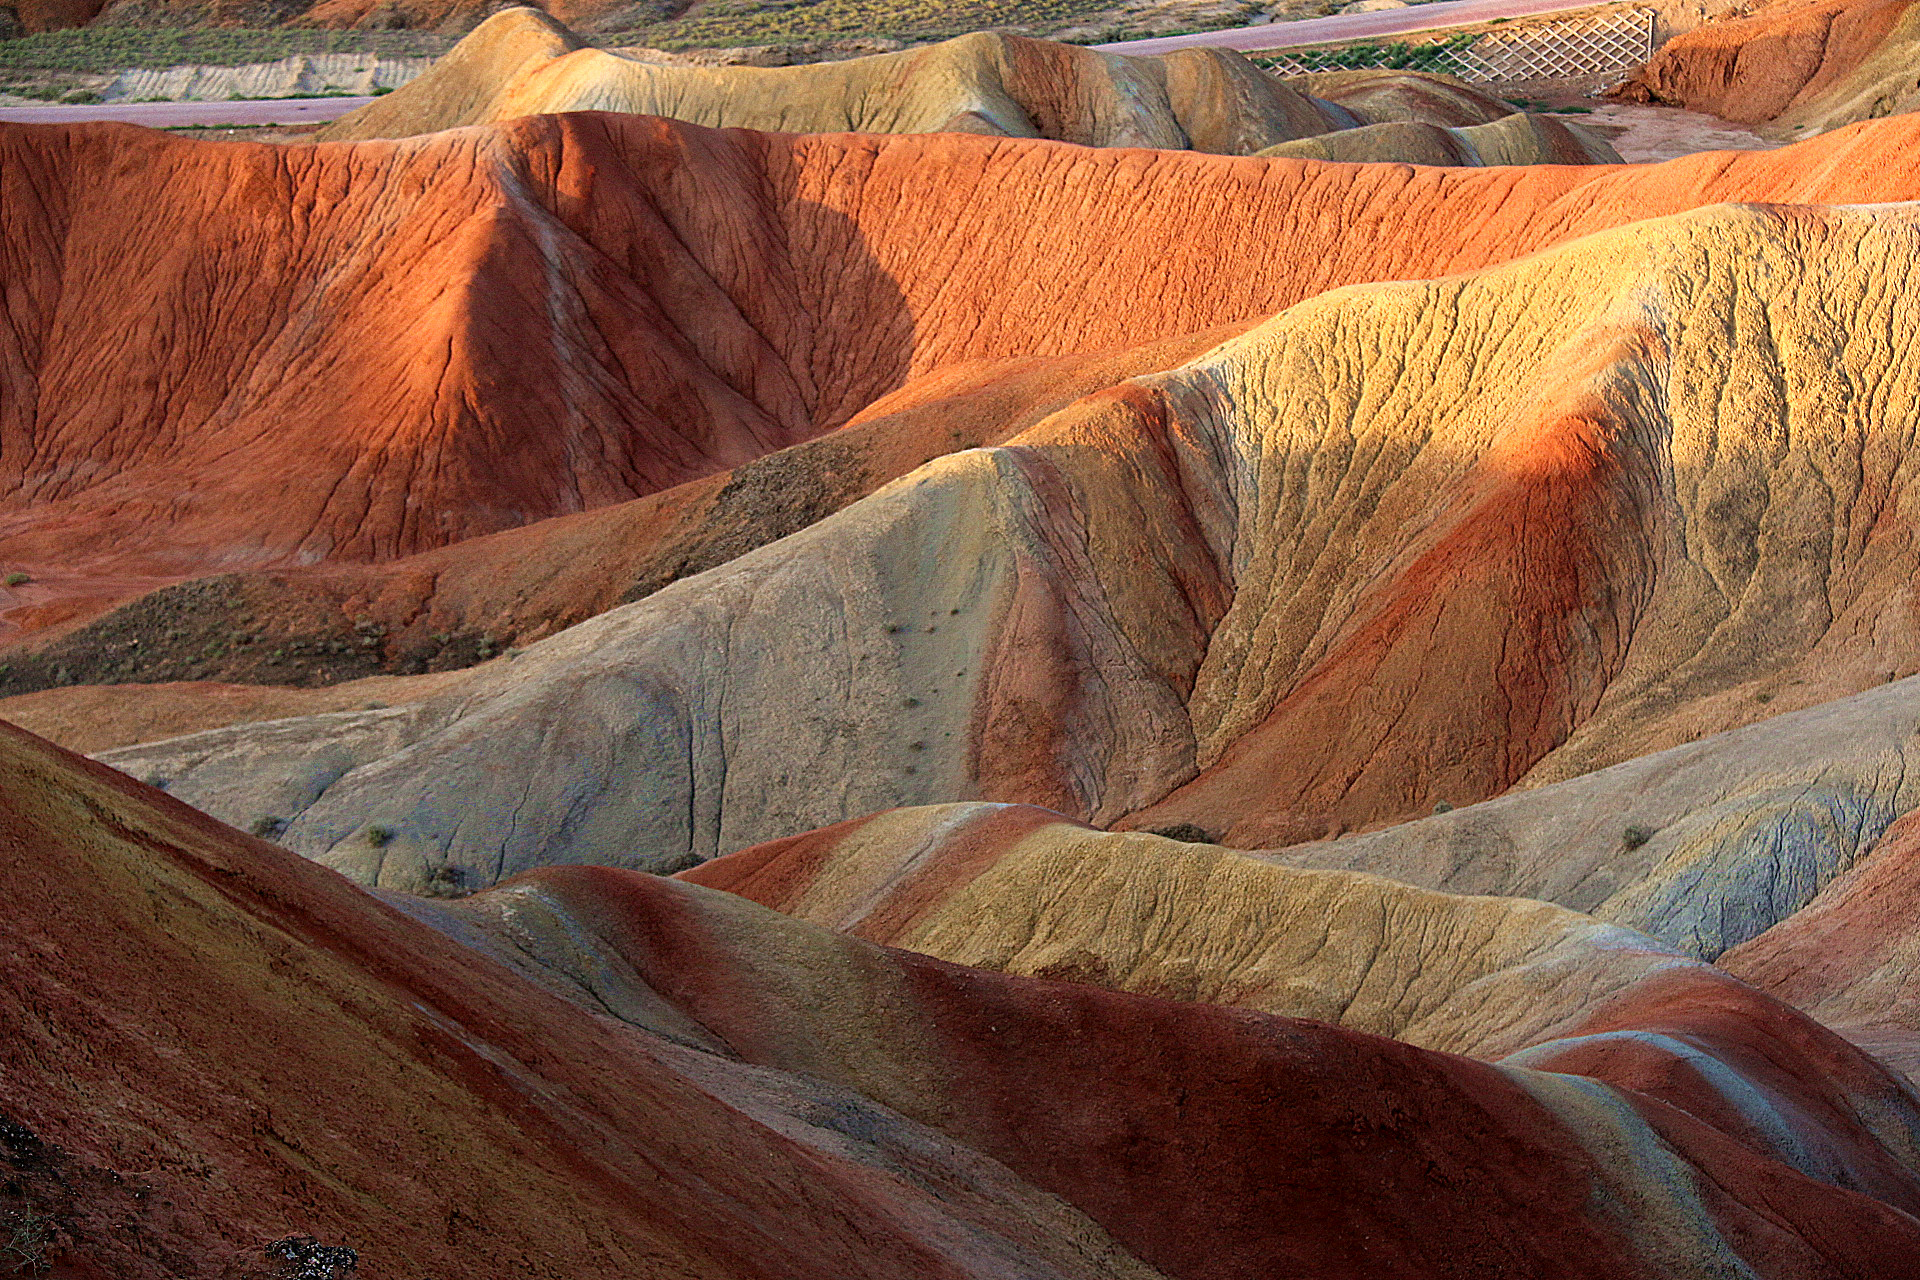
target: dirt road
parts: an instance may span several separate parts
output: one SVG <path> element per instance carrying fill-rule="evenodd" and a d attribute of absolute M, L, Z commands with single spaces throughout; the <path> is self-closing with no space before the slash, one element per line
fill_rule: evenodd
<path fill-rule="evenodd" d="M 1401 9 L 1343 15 L 1093 46 L 1101 51 L 1134 55 L 1158 54 L 1189 47 L 1214 47 L 1244 51 L 1260 51 L 1384 37 L 1431 29 L 1478 24 L 1501 18 L 1515 18 L 1594 7 L 1594 0 L 1438 0 Z"/>
<path fill-rule="evenodd" d="M 0 122 L 35 123 L 74 123 L 94 121 L 115 121 L 139 124 L 154 128 L 247 125 L 283 125 L 316 124 L 332 120 L 375 99 L 368 97 L 331 97 L 327 98 L 213 102 L 119 103 L 104 104 L 0 107 Z"/>

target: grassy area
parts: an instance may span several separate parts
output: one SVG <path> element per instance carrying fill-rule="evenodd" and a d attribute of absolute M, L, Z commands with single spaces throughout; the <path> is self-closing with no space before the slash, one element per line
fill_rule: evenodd
<path fill-rule="evenodd" d="M 1111 8 L 1109 0 L 804 0 L 769 4 L 752 0 L 712 0 L 687 17 L 641 26 L 621 34 L 618 42 L 672 49 L 780 43 L 803 40 L 879 37 L 918 39 L 942 38 L 982 29 L 1053 30 Z"/>
<path fill-rule="evenodd" d="M 1335 47 L 1289 51 L 1280 58 L 1254 58 L 1255 63 L 1268 67 L 1302 67 L 1310 72 L 1361 69 L 1411 70 L 1448 74 L 1458 73 L 1459 66 L 1452 56 L 1453 52 L 1471 45 L 1479 38 L 1477 34 L 1462 34 L 1444 40 L 1421 42 L 1362 43 Z"/>
<path fill-rule="evenodd" d="M 1173 34 L 1246 25 L 1267 7 L 1286 13 L 1298 7 L 1316 13 L 1340 0 L 1148 0 L 1144 3 L 1109 0 L 700 0 L 674 19 L 635 22 L 616 36 L 592 36 L 600 44 L 643 44 L 668 50 L 888 37 L 913 42 L 943 39 L 975 31 L 992 30 L 1094 43 L 1140 36 Z"/>
<path fill-rule="evenodd" d="M 155 29 L 105 26 L 43 33 L 0 41 L 0 71 L 46 71 L 105 74 L 132 68 L 161 68 L 185 64 L 233 66 L 274 61 L 297 54 L 350 53 L 389 57 L 438 56 L 453 45 L 455 37 L 407 31 L 351 31 L 286 29 L 200 28 Z"/>
<path fill-rule="evenodd" d="M 979 29 L 1056 30 L 1084 16 L 1111 11 L 1110 0 L 795 0 L 713 0 L 686 18 L 640 25 L 617 32 L 583 37 L 598 45 L 641 45 L 677 49 L 882 37 L 916 40 L 943 38 Z M 297 54 L 353 53 L 390 57 L 440 56 L 455 43 L 458 37 L 411 31 L 352 31 L 273 28 L 152 28 L 104 26 L 44 33 L 0 41 L 0 83 L 8 72 L 107 74 L 132 68 L 158 68 L 190 64 L 233 66 L 274 61 Z"/>
<path fill-rule="evenodd" d="M 1002 30 L 1044 36 L 1067 31 L 1088 43 L 1245 25 L 1262 9 L 1262 0 L 1162 0 L 1142 8 L 1121 8 L 1112 0 L 702 0 L 674 19 L 646 21 L 647 6 L 637 5 L 621 16 L 638 20 L 620 30 L 583 36 L 598 46 L 647 45 L 668 50 L 885 38 L 916 42 L 946 38 L 978 30 Z M 131 69 L 194 64 L 229 66 L 270 62 L 297 54 L 350 53 L 389 57 L 440 56 L 458 40 L 456 36 L 403 30 L 353 31 L 278 28 L 180 27 L 161 28 L 115 25 L 45 33 L 0 41 L 0 89 L 49 99 L 85 88 L 85 78 Z M 1305 17 L 1335 7 L 1339 0 L 1281 0 L 1280 10 L 1302 9 Z M 675 0 L 662 0 L 654 14 L 682 9 Z"/>

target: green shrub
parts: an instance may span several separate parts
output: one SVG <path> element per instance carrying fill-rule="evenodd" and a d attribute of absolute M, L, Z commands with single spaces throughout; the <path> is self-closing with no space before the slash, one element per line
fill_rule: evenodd
<path fill-rule="evenodd" d="M 599 42 L 648 45 L 669 50 L 791 42 L 796 40 L 873 38 L 942 39 L 979 30 L 1007 29 L 1043 33 L 1110 9 L 1096 0 L 794 0 L 790 3 L 712 3 L 697 7 L 692 16 L 654 23 Z"/>
<path fill-rule="evenodd" d="M 11 1274 L 40 1275 L 52 1269 L 48 1251 L 52 1243 L 54 1220 L 50 1215 L 37 1214 L 29 1204 L 0 1216 L 0 1268 Z"/>
<path fill-rule="evenodd" d="M 1479 37 L 1469 32 L 1440 41 L 1416 43 L 1399 42 L 1383 43 L 1368 42 L 1337 47 L 1300 50 L 1286 54 L 1286 61 L 1312 72 L 1363 69 L 1404 70 L 1456 74 L 1461 68 L 1453 53 L 1469 46 Z M 1275 60 L 1255 58 L 1255 62 L 1270 68 L 1276 65 Z"/>
<path fill-rule="evenodd" d="M 1622 845 L 1629 850 L 1635 850 L 1647 844 L 1654 835 L 1654 831 L 1646 826 L 1635 824 L 1625 828 L 1622 837 Z"/>
<path fill-rule="evenodd" d="M 1147 829 L 1146 833 L 1185 843 L 1212 844 L 1217 843 L 1217 836 L 1194 823 L 1183 822 Z"/>
<path fill-rule="evenodd" d="M 29 574 L 23 572 L 15 571 L 7 574 L 5 578 L 5 585 L 9 587 L 15 587 L 31 583 L 33 580 Z"/>
<path fill-rule="evenodd" d="M 435 870 L 427 879 L 423 888 L 423 896 L 442 898 L 461 898 L 473 893 L 465 869 L 449 865 L 443 865 Z"/>

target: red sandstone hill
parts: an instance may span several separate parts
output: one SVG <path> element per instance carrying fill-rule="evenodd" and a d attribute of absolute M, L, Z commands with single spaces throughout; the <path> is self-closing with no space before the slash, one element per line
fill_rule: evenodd
<path fill-rule="evenodd" d="M 606 870 L 547 873 L 450 909 L 387 906 L 312 863 L 232 832 L 121 776 L 0 728 L 0 909 L 9 946 L 0 960 L 0 1155 L 9 1165 L 0 1211 L 49 1223 L 45 1255 L 68 1275 L 160 1278 L 267 1275 L 266 1243 L 299 1234 L 358 1251 L 365 1276 L 474 1273 L 562 1277 L 1058 1276 L 1236 1280 L 1286 1271 L 1376 1277 L 1704 1274 L 1731 1266 L 1768 1279 L 1920 1275 L 1920 1186 L 1894 1136 L 1920 1116 L 1886 1072 L 1781 1006 L 1734 988 L 1674 1010 L 1670 982 L 1606 1010 L 1592 1029 L 1524 1066 L 1495 1066 L 1321 1023 L 980 972 L 846 938 L 710 889 Z M 1633 1051 L 1633 1035 L 1695 1038 L 1695 1079 Z"/>
<path fill-rule="evenodd" d="M 1913 83 L 1913 66 L 1920 53 L 1920 7 L 1907 0 L 1774 0 L 1707 24 L 1673 39 L 1617 93 L 1619 97 L 1691 108 L 1748 124 L 1765 124 L 1781 136 L 1805 136 L 1849 123 L 1920 109 L 1920 92 Z"/>
<path fill-rule="evenodd" d="M 410 708 L 343 712 L 113 757 L 242 827 L 284 825 L 291 845 L 401 888 L 449 864 L 484 880 L 558 860 L 668 865 L 894 805 L 983 797 L 1042 804 L 1101 824 L 1191 822 L 1242 845 L 1274 845 L 1486 798 L 1530 778 L 1564 777 L 1766 715 L 1765 701 L 1851 694 L 1920 664 L 1898 587 L 1911 567 L 1898 448 L 1910 402 L 1910 296 L 1895 287 L 1913 230 L 1903 207 L 1805 208 L 1897 199 L 1915 189 L 1909 120 L 1860 127 L 1786 151 L 1655 166 L 1464 170 L 1312 164 L 959 137 L 770 137 L 603 115 L 540 118 L 408 143 L 221 155 L 228 164 L 395 166 L 410 174 L 488 149 L 514 163 L 467 169 L 494 223 L 544 235 L 554 263 L 629 264 L 640 282 L 655 251 L 726 292 L 711 349 L 679 336 L 690 366 L 727 369 L 757 396 L 839 379 L 835 415 L 903 382 L 860 423 L 734 474 L 711 500 L 574 515 L 541 551 L 542 524 L 317 581 L 304 597 L 336 620 L 325 658 L 377 671 L 414 629 L 445 638 L 460 617 L 537 630 L 709 564 L 716 567 L 554 636 Z M 160 542 L 184 559 L 197 537 L 254 538 L 265 483 L 239 466 L 183 477 L 183 443 L 55 501 L 15 500 L 16 547 L 87 518 L 123 557 Z M 356 538 L 433 533 L 421 495 L 486 497 L 497 434 L 452 430 L 434 473 L 355 454 L 343 482 L 416 497 L 416 506 L 367 507 Z M 214 663 L 272 646 L 273 580 L 257 577 L 174 598 Z M 157 483 L 204 486 L 226 524 L 118 520 L 104 495 Z M 158 640 L 122 617 L 70 636 L 38 672 L 92 644 L 97 677 Z M 513 353 L 525 361 L 596 349 L 586 328 L 547 338 L 555 303 Z M 525 491 L 557 457 L 573 475 L 603 455 L 534 447 L 507 480 Z M 860 246 L 864 266 L 846 283 L 796 245 Z M 468 292 L 509 297 L 520 277 L 481 266 Z M 807 300 L 790 316 L 759 288 L 785 280 Z M 75 175 L 99 173 L 79 134 L 33 134 L 75 146 Z M 945 456 L 888 485 L 892 474 L 952 445 L 999 443 Z M 528 313 L 493 302 L 475 316 L 496 327 Z M 436 487 L 470 448 L 463 493 Z M 1788 303 L 1810 287 L 1829 300 L 1818 316 Z M 737 340 L 777 363 L 745 372 Z M 327 339 L 324 313 L 302 313 L 314 345 Z M 502 416 L 545 441 L 556 426 Z"/>
<path fill-rule="evenodd" d="M 1649 168 L 1550 167 L 1477 173 L 1144 155 L 966 138 L 792 138 L 713 132 L 658 121 L 587 116 L 528 120 L 411 143 L 299 148 L 198 144 L 114 126 L 5 130 L 5 286 L 15 320 L 4 341 L 18 391 L 0 409 L 0 568 L 32 576 L 0 601 L 16 643 L 53 636 L 144 590 L 190 577 L 271 569 L 272 579 L 218 582 L 150 601 L 135 617 L 8 673 L 5 687 L 220 674 L 299 681 L 466 664 L 794 528 L 943 450 L 997 441 L 1078 390 L 1200 350 L 1208 336 L 1340 284 L 1472 270 L 1618 223 L 1726 199 L 1844 201 L 1900 198 L 1914 182 L 1893 134 L 1839 141 L 1821 152 Z M 850 421 L 882 418 L 863 436 L 753 475 L 675 490 Z M 187 255 L 170 235 L 129 236 L 131 209 L 147 228 L 176 228 L 206 247 Z M 528 582 L 532 564 L 571 578 L 564 591 Z M 446 551 L 481 535 L 524 527 L 526 537 Z M 315 564 L 392 564 L 391 571 L 308 572 Z M 1186 212 L 1201 198 L 1233 213 L 1197 223 Z M 574 554 L 581 540 L 622 548 L 609 559 Z"/>
<path fill-rule="evenodd" d="M 318 677 L 496 659 L 413 686 L 402 706 L 250 701 L 232 725 L 106 753 L 120 773 L 0 725 L 0 1219 L 72 1276 L 260 1278 L 291 1235 L 359 1251 L 365 1276 L 1068 1277 L 1920 1277 L 1920 1096 L 1891 1067 L 1915 1062 L 1903 913 L 1920 776 L 1915 534 L 1920 124 L 1885 120 L 1777 152 L 1634 167 L 1471 169 L 1230 157 L 1001 138 L 769 135 L 594 113 L 299 150 L 189 143 L 119 128 L 0 130 L 0 570 L 18 566 L 12 681 L 47 684 L 169 667 Z"/>

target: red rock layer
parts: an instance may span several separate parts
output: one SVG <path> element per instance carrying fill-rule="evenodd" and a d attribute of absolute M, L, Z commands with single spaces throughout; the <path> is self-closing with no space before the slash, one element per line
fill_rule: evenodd
<path fill-rule="evenodd" d="M 19 0 L 13 7 L 23 31 L 30 34 L 82 26 L 86 25 L 103 7 L 101 0 Z"/>
<path fill-rule="evenodd" d="M 55 1218 L 54 1253 L 69 1274 L 168 1278 L 238 1274 L 266 1241 L 301 1232 L 362 1250 L 367 1274 L 467 1271 L 531 1276 L 848 1277 L 1125 1274 L 1149 1280 L 1100 1230 L 1166 1276 L 1207 1280 L 1274 1275 L 1627 1277 L 1662 1268 L 1667 1247 L 1771 1279 L 1915 1274 L 1920 1224 L 1868 1192 L 1911 1199 L 1898 1167 L 1867 1152 L 1847 1159 L 1860 1191 L 1798 1171 L 1654 1096 L 1601 1090 L 1601 1119 L 1542 1100 L 1559 1077 L 1506 1070 L 1320 1024 L 963 969 L 802 926 L 729 896 L 640 874 L 588 869 L 543 872 L 461 908 L 535 896 L 569 919 L 566 937 L 610 950 L 678 1028 L 672 1039 L 565 1003 L 286 852 L 231 832 L 124 777 L 0 727 L 0 1020 L 0 1146 L 12 1167 L 5 1197 Z M 1809 1054 L 1782 1054 L 1775 1034 L 1770 1067 L 1801 1088 Z M 1849 1088 L 1860 1068 L 1826 1046 L 1835 1088 Z M 1832 1147 L 1872 1144 L 1836 1125 L 1818 1137 Z"/>
<path fill-rule="evenodd" d="M 657 120 L 588 115 L 540 118 L 402 143 L 286 148 L 194 143 L 114 126 L 8 127 L 0 136 L 0 285 L 13 321 L 0 350 L 11 391 L 0 411 L 0 565 L 33 574 L 17 624 L 60 628 L 154 583 L 227 569 L 386 560 L 657 491 L 731 467 L 844 422 L 900 384 L 961 362 L 1120 349 L 1254 319 L 1342 283 L 1439 275 L 1510 259 L 1606 226 L 1728 199 L 1843 203 L 1907 198 L 1920 188 L 1906 121 L 1771 155 L 1692 158 L 1661 167 L 1453 170 L 1249 160 L 951 136 L 773 136 L 718 132 Z"/>
<path fill-rule="evenodd" d="M 1249 1277 L 1279 1274 L 1466 1276 L 1632 1274 L 1651 1264 L 1654 1234 L 1636 1226 L 1623 1238 L 1568 1191 L 1616 1173 L 1631 1183 L 1633 1158 L 1593 1147 L 1605 1126 L 1578 1132 L 1510 1072 L 1317 1023 L 980 972 L 848 943 L 849 965 L 874 976 L 876 1001 L 842 1004 L 802 981 L 778 991 L 746 980 L 742 966 L 768 974 L 791 967 L 791 952 L 748 957 L 738 924 L 700 899 L 677 899 L 645 875 L 601 869 L 539 871 L 515 883 L 550 902 L 743 1056 L 881 1089 L 888 1104 L 932 1122 L 1084 1208 L 1145 1260 L 1174 1276 Z M 1827 1142 L 1854 1163 L 1833 1184 L 1793 1171 L 1736 1125 L 1732 1137 L 1665 1100 L 1685 1093 L 1643 1073 L 1652 1093 L 1620 1092 L 1626 1110 L 1689 1163 L 1721 1242 L 1708 1248 L 1720 1266 L 1737 1256 L 1760 1275 L 1841 1276 L 1864 1264 L 1920 1275 L 1920 1225 L 1905 1212 L 1851 1188 L 1855 1181 L 1920 1207 L 1920 1182 L 1843 1108 Z M 1762 997 L 1721 980 L 1727 999 L 1755 1022 L 1726 1036 L 1775 1073 L 1817 1126 L 1820 1095 L 1845 1084 L 1897 1098 L 1899 1087 L 1856 1051 Z M 1858 1238 L 1834 1229 L 1838 1216 L 1863 1226 Z M 868 1043 L 846 1033 L 857 1020 L 875 1038 Z M 1794 1035 L 1815 1041 L 1814 1053 L 1791 1050 Z M 1812 1074 L 1835 1064 L 1837 1082 Z M 1514 1212 L 1534 1225 L 1515 1231 Z"/>
<path fill-rule="evenodd" d="M 1874 1196 L 1905 1214 L 1920 1213 L 1920 1183 L 1911 1164 L 1912 1096 L 1896 1077 L 1839 1036 L 1747 985 L 1705 965 L 1660 964 L 1542 1042 L 1502 1059 L 1502 1065 L 1578 1075 L 1620 1088 L 1637 1115 L 1667 1140 L 1688 1151 L 1699 1144 L 1731 1154 L 1737 1147 L 1826 1183 Z M 1018 806 L 957 806 L 914 824 L 907 813 L 853 822 L 741 851 L 680 873 L 679 879 L 721 889 L 873 941 L 914 945 L 967 933 L 964 919 L 991 916 L 996 939 L 986 954 L 1020 954 L 1029 945 L 1056 953 L 1063 937 L 1089 945 L 1075 981 L 1109 987 L 1131 967 L 1119 959 L 1110 970 L 1101 950 L 1137 926 L 1160 938 L 1157 958 L 1171 965 L 1212 964 L 1227 973 L 1246 960 L 1241 947 L 1184 946 L 1177 934 L 1207 935 L 1206 896 L 1198 882 L 1141 880 L 1131 894 L 1057 859 L 1048 862 L 1041 898 L 1008 897 L 1034 878 L 1017 870 L 996 878 L 1002 864 L 1044 859 L 1060 837 L 1116 843 L 1044 811 Z M 1814 1213 L 1787 1230 L 1770 1209 L 1754 1212 L 1739 1203 L 1756 1190 L 1751 1162 L 1737 1157 L 1712 1211 L 1728 1233 L 1787 1274 L 1816 1273 L 1837 1239 Z M 1388 930 L 1423 934 L 1435 969 L 1412 977 L 1378 954 L 1379 987 L 1431 983 L 1459 958 L 1442 952 L 1469 943 L 1437 920 L 1405 917 Z M 1170 857 L 1169 867 L 1203 866 L 1177 860 L 1178 846 L 1135 840 L 1116 856 L 1133 865 Z M 1244 990 L 1272 998 L 1259 981 L 1202 978 L 1201 989 Z M 1337 916 L 1322 925 L 1316 951 L 1348 945 Z M 1080 932 L 1070 922 L 1123 913 L 1129 919 Z M 1550 1002 L 1567 994 L 1541 975 L 1531 993 Z M 1496 1001 L 1495 987 L 1467 975 L 1458 978 Z M 1161 896 L 1185 889 L 1194 895 L 1171 910 Z M 1594 958 L 1628 945 L 1628 935 L 1607 940 Z M 945 913 L 959 933 L 923 927 Z M 1316 975 L 1297 971 L 1292 979 L 1311 988 Z M 565 891 L 571 901 L 590 896 L 578 888 Z"/>
<path fill-rule="evenodd" d="M 483 1274 L 534 1277 L 941 1277 L 1151 1275 L 1103 1268 L 1098 1234 L 1052 1239 L 1059 1207 L 969 1155 L 906 1135 L 919 1166 L 903 1177 L 835 1135 L 781 1118 L 781 1089 L 729 1062 L 582 1012 L 392 910 L 318 866 L 227 829 L 119 775 L 0 724 L 0 1076 L 0 1157 L 9 1163 L 0 1210 L 30 1208 L 55 1220 L 51 1257 L 62 1275 L 137 1280 L 265 1274 L 264 1243 L 299 1233 L 360 1250 L 363 1276 Z"/>
<path fill-rule="evenodd" d="M 1878 49 L 1911 8 L 1912 0 L 1776 0 L 1743 17 L 1709 23 L 1673 39 L 1617 93 L 1624 99 L 1686 107 L 1746 124 L 1762 124 L 1840 84 Z"/>

